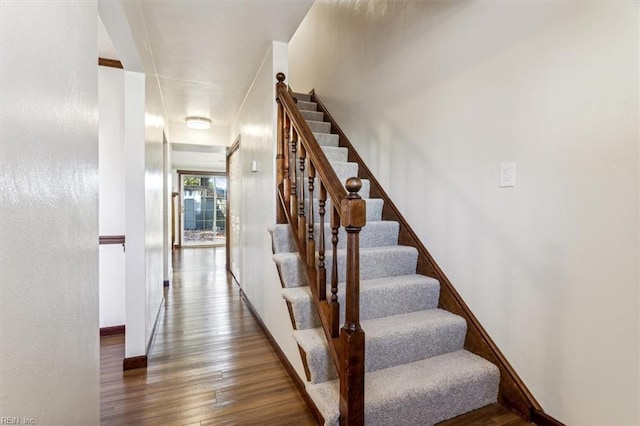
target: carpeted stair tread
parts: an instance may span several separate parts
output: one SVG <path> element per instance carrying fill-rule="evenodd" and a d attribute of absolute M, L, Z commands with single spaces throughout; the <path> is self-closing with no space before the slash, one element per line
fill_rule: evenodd
<path fill-rule="evenodd" d="M 320 121 L 320 122 L 324 121 L 324 113 L 320 111 L 300 111 L 304 119 L 307 120 Z"/>
<path fill-rule="evenodd" d="M 325 154 L 325 155 L 330 162 L 338 161 L 343 162 L 348 162 L 348 149 L 343 147 L 321 146 L 321 148 Z"/>
<path fill-rule="evenodd" d="M 320 146 L 327 146 L 338 147 L 339 143 L 339 135 L 333 134 L 313 132 L 313 134 L 317 141 Z"/>
<path fill-rule="evenodd" d="M 397 244 L 399 229 L 399 223 L 394 221 L 372 221 L 362 228 L 360 235 L 360 247 L 390 246 Z M 272 235 L 273 253 L 293 252 L 297 251 L 290 224 L 275 224 L 269 227 L 269 231 Z M 326 215 L 325 230 L 325 250 L 331 249 L 331 229 L 328 215 Z M 346 231 L 341 227 L 338 234 L 338 249 L 346 248 Z M 319 237 L 320 224 L 316 223 L 314 227 L 314 232 L 316 244 L 316 249 L 319 249 L 318 245 Z"/>
<path fill-rule="evenodd" d="M 313 133 L 324 133 L 329 134 L 331 130 L 331 123 L 329 122 L 320 121 L 306 120 L 307 123 L 309 127 Z"/>
<path fill-rule="evenodd" d="M 365 333 L 365 366 L 367 373 L 463 349 L 467 326 L 465 320 L 461 317 L 440 309 L 428 309 L 409 313 L 366 320 L 361 320 L 361 326 Z M 328 350 L 325 336 L 322 328 L 294 331 L 294 338 L 305 353 L 312 384 L 338 378 L 335 366 Z"/>
<path fill-rule="evenodd" d="M 299 100 L 298 99 L 297 105 L 299 110 L 301 111 L 305 110 L 306 111 L 316 111 L 317 109 L 317 104 L 314 102 Z"/>
<path fill-rule="evenodd" d="M 464 350 L 425 359 L 365 374 L 365 424 L 369 426 L 386 425 L 431 425 L 457 416 L 464 413 L 496 402 L 499 379 L 499 371 L 496 366 L 482 358 Z M 325 425 L 337 425 L 339 416 L 339 384 L 337 380 L 307 385 L 307 391 L 325 420 Z"/>
<path fill-rule="evenodd" d="M 360 280 L 415 274 L 417 262 L 417 250 L 411 246 L 394 246 L 360 248 Z M 278 253 L 273 255 L 284 287 L 298 287 L 308 285 L 298 253 Z M 346 261 L 346 250 L 338 250 L 338 278 L 345 277 Z M 330 283 L 332 273 L 331 268 L 332 254 L 329 250 L 326 254 L 327 278 Z"/>
<path fill-rule="evenodd" d="M 360 318 L 363 320 L 396 315 L 428 309 L 434 309 L 438 305 L 440 286 L 438 280 L 422 275 L 415 274 L 393 277 L 386 277 L 360 281 Z M 282 290 L 282 296 L 290 305 L 296 321 L 296 329 L 300 330 L 320 327 L 321 324 L 316 310 L 311 298 L 310 287 L 286 288 Z M 340 323 L 344 323 L 344 310 L 345 282 L 338 283 L 338 295 L 340 307 Z M 327 284 L 327 295 L 330 295 L 330 284 Z"/>
<path fill-rule="evenodd" d="M 294 93 L 293 95 L 298 101 L 302 101 L 311 102 L 311 96 L 310 94 Z"/>

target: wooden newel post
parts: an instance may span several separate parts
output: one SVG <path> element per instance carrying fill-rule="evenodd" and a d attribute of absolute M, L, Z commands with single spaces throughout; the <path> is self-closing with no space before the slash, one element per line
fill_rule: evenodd
<path fill-rule="evenodd" d="M 359 234 L 366 221 L 366 202 L 357 194 L 362 186 L 360 179 L 353 177 L 347 180 L 346 188 L 349 193 L 341 203 L 341 223 L 347 233 L 346 286 L 345 309 L 345 321 L 340 334 L 340 424 L 352 426 L 364 424 L 364 385 L 365 363 L 365 335 L 360 325 L 359 318 Z"/>
<path fill-rule="evenodd" d="M 285 142 L 285 124 L 284 126 L 285 116 L 284 109 L 277 94 L 280 87 L 285 87 L 284 81 L 286 77 L 284 73 L 277 73 L 276 78 L 278 82 L 276 85 L 276 101 L 278 105 L 277 112 L 277 144 L 276 167 L 276 219 L 277 223 L 286 223 L 286 216 L 281 202 L 278 193 L 284 182 L 285 174 L 284 158 Z"/>

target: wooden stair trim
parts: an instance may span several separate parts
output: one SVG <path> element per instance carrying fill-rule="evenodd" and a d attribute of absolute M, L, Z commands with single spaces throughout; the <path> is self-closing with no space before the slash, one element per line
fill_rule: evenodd
<path fill-rule="evenodd" d="M 358 163 L 359 177 L 370 180 L 370 198 L 380 198 L 384 200 L 383 219 L 397 221 L 400 225 L 398 244 L 411 246 L 417 249 L 419 254 L 417 272 L 438 279 L 441 284 L 441 290 L 439 307 L 461 316 L 467 321 L 468 327 L 464 348 L 494 363 L 500 370 L 499 402 L 516 412 L 523 417 L 530 420 L 532 412 L 543 413 L 541 406 L 536 400 L 510 364 L 467 305 L 410 226 L 379 182 L 357 152 L 345 134 L 317 95 L 314 88 L 310 93 L 313 102 L 317 102 L 318 110 L 325 114 L 325 121 L 331 122 L 331 132 L 339 135 L 339 145 L 348 149 L 348 161 Z"/>
<path fill-rule="evenodd" d="M 566 426 L 565 424 L 554 418 L 543 411 L 535 408 L 531 408 L 531 414 L 530 418 L 531 422 L 539 426 Z"/>

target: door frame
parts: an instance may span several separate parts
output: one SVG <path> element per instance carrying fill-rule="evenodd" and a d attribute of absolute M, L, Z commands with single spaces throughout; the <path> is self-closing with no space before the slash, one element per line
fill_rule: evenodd
<path fill-rule="evenodd" d="M 226 165 L 227 187 L 226 198 L 227 196 L 226 205 L 227 210 L 226 221 L 227 234 L 226 243 L 226 268 L 228 272 L 232 275 L 237 282 L 239 282 L 237 278 L 233 273 L 231 269 L 231 250 L 229 232 L 231 231 L 230 212 L 231 213 L 229 196 L 230 192 L 230 179 L 229 172 L 230 158 L 235 152 L 239 150 L 240 144 L 241 136 L 239 135 L 231 146 L 227 149 L 226 158 Z"/>
<path fill-rule="evenodd" d="M 183 247 L 183 243 L 182 239 L 183 233 L 183 213 L 182 209 L 184 194 L 183 176 L 209 176 L 218 177 L 225 176 L 228 182 L 228 171 L 220 172 L 196 170 L 176 170 L 179 182 L 178 213 L 179 231 L 178 237 L 179 243 L 178 247 Z M 225 195 L 226 199 L 225 201 L 228 201 L 228 183 L 227 185 L 227 190 Z M 228 246 L 228 238 L 225 237 L 225 246 Z M 228 222 L 228 213 L 224 221 Z M 228 212 L 228 206 L 226 211 Z M 228 232 L 228 229 L 224 232 Z"/>

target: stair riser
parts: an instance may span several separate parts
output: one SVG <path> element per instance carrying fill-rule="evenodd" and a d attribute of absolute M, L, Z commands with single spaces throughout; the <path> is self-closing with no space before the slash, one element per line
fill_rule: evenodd
<path fill-rule="evenodd" d="M 382 221 L 383 199 L 376 199 L 366 198 L 366 222 L 377 221 Z M 320 217 L 318 207 L 318 200 L 314 200 L 314 222 L 317 223 L 320 221 Z M 327 200 L 325 207 L 325 216 L 327 220 L 328 220 L 332 205 L 331 201 Z"/>
<path fill-rule="evenodd" d="M 383 251 L 377 251 L 373 252 L 365 251 L 360 251 L 360 280 L 414 274 L 416 269 L 417 259 L 417 252 L 414 248 L 407 250 Z M 285 287 L 296 287 L 308 285 L 306 277 L 303 271 L 303 265 L 300 261 L 299 256 L 289 256 L 283 260 L 279 259 L 275 260 Z M 344 281 L 346 276 L 346 256 L 344 251 L 341 251 L 338 256 L 338 273 L 339 281 Z M 325 262 L 327 274 L 327 282 L 331 282 L 332 272 L 332 255 L 328 251 Z"/>
<path fill-rule="evenodd" d="M 360 303 L 360 316 L 362 321 L 377 318 L 436 308 L 438 304 L 439 294 L 439 285 L 426 285 L 422 283 L 398 286 L 398 289 L 389 291 L 374 287 L 368 288 L 361 284 Z M 320 320 L 310 295 L 306 299 L 294 301 L 290 303 L 293 314 L 295 318 L 296 329 L 301 330 L 321 327 Z M 344 284 L 339 284 L 338 296 L 340 307 L 340 324 L 344 324 L 344 313 L 345 307 L 344 303 L 345 291 Z M 326 294 L 330 295 L 330 285 L 328 285 Z"/>
<path fill-rule="evenodd" d="M 330 162 L 348 162 L 348 148 L 336 147 L 322 146 L 322 150 L 324 151 L 325 155 Z"/>
<path fill-rule="evenodd" d="M 294 97 L 299 101 L 311 102 L 311 95 L 307 94 L 298 93 L 294 93 Z"/>
<path fill-rule="evenodd" d="M 383 203 L 383 199 L 378 199 L 364 198 L 366 203 L 366 222 L 381 221 L 382 219 Z M 313 208 L 314 212 L 314 223 L 320 223 L 319 203 L 317 199 L 314 199 Z M 325 204 L 325 222 L 329 222 L 331 213 L 332 203 L 329 199 Z M 305 209 L 308 209 L 308 201 L 305 201 Z"/>
<path fill-rule="evenodd" d="M 349 151 L 347 148 L 343 148 L 330 146 L 321 146 L 322 150 L 326 156 L 330 163 L 331 162 L 340 161 L 346 163 L 349 157 Z"/>
<path fill-rule="evenodd" d="M 358 177 L 358 164 L 351 162 L 331 162 L 332 167 L 338 178 L 343 184 L 346 184 L 347 179 L 351 177 Z M 308 186 L 308 171 L 306 168 L 304 174 L 305 182 L 304 182 L 306 189 Z M 301 174 L 299 167 L 299 163 L 297 163 L 295 172 L 297 177 L 300 178 Z M 290 175 L 292 178 L 293 174 L 293 170 L 291 170 Z M 317 190 L 317 184 L 316 187 Z"/>
<path fill-rule="evenodd" d="M 300 111 L 305 120 L 320 121 L 320 122 L 324 121 L 324 113 L 320 111 Z"/>
<path fill-rule="evenodd" d="M 320 146 L 325 146 L 338 147 L 339 143 L 339 137 L 337 134 L 317 133 L 313 133 L 317 141 Z"/>
<path fill-rule="evenodd" d="M 361 248 L 371 247 L 388 246 L 397 245 L 399 226 L 397 222 L 387 221 L 369 222 L 361 231 L 359 243 Z M 277 226 L 271 233 L 274 253 L 285 253 L 297 251 L 290 225 L 286 223 L 286 226 Z M 325 250 L 332 249 L 331 239 L 332 235 L 328 215 L 327 215 L 324 229 L 325 245 Z M 338 249 L 346 248 L 346 238 L 347 234 L 344 228 L 340 228 L 338 235 Z M 314 236 L 316 243 L 316 250 L 319 250 L 319 238 L 320 226 L 317 222 L 314 227 Z"/>
<path fill-rule="evenodd" d="M 437 328 L 431 329 L 427 328 L 400 335 L 388 336 L 374 340 L 370 338 L 365 340 L 365 365 L 366 371 L 371 372 L 428 358 L 462 349 L 466 332 L 466 323 L 461 319 L 445 324 Z M 326 339 L 325 344 L 306 353 L 306 358 L 311 377 L 311 383 L 319 383 L 337 378 L 337 372 L 326 345 Z M 366 326 L 362 325 L 366 336 L 367 334 Z"/>
<path fill-rule="evenodd" d="M 299 100 L 297 104 L 299 110 L 312 111 L 316 111 L 317 109 L 317 104 L 313 102 L 310 102 Z"/>
<path fill-rule="evenodd" d="M 331 131 L 331 123 L 327 122 L 313 121 L 307 120 L 307 123 L 312 132 L 317 133 L 324 133 L 329 134 Z"/>
<path fill-rule="evenodd" d="M 368 199 L 370 196 L 370 181 L 367 179 L 361 179 L 362 184 L 362 188 L 358 193 L 361 198 Z M 318 198 L 319 194 L 319 185 L 317 177 L 314 181 L 314 198 Z M 307 180 L 307 185 L 305 195 L 305 197 L 309 197 L 308 182 Z M 347 178 L 338 176 L 341 182 L 346 182 Z M 356 176 L 352 175 L 348 177 Z M 329 197 L 329 194 L 326 195 Z"/>

